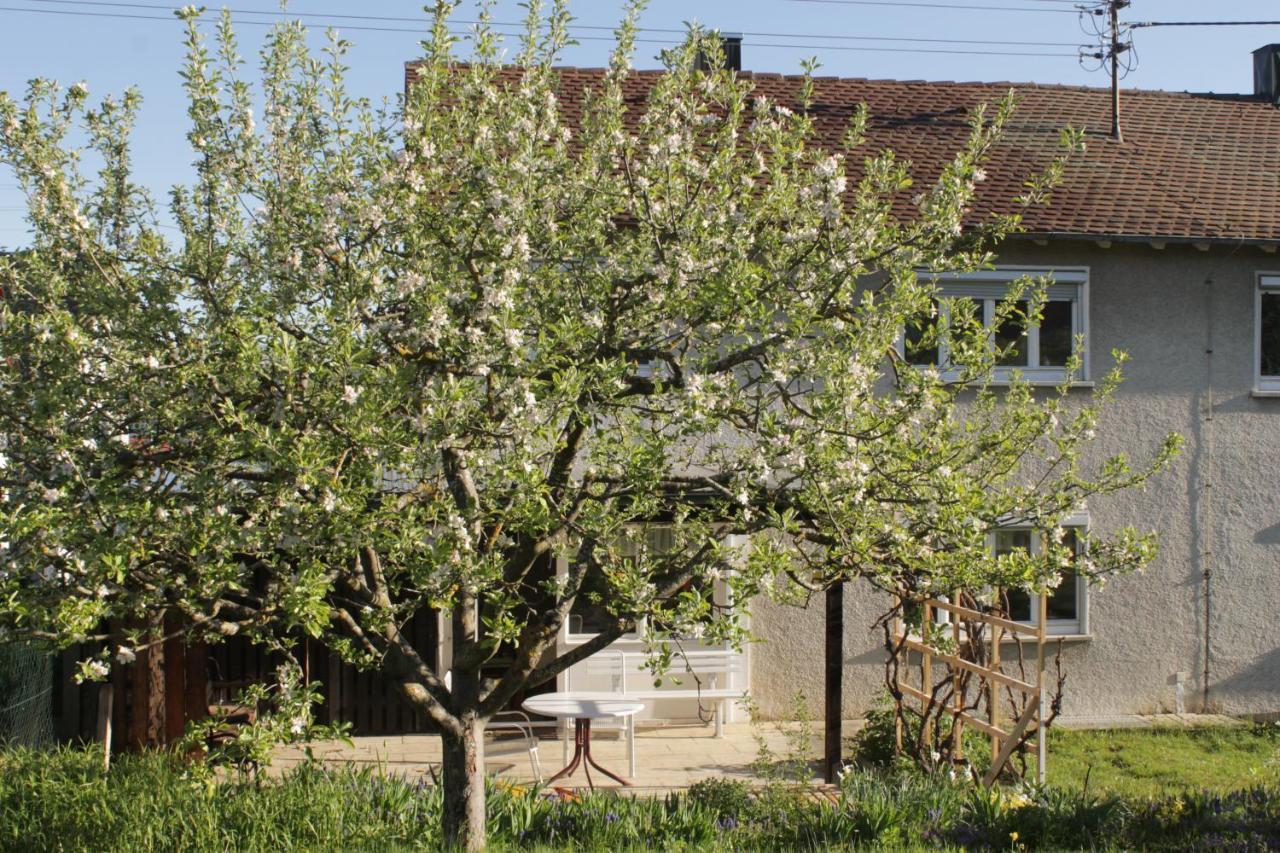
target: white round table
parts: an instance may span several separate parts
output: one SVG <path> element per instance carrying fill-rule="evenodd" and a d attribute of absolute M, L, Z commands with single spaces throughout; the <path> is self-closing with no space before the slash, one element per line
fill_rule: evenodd
<path fill-rule="evenodd" d="M 591 755 L 590 734 L 592 720 L 632 717 L 644 708 L 644 703 L 630 699 L 608 698 L 600 694 L 549 693 L 528 697 L 521 705 L 527 712 L 564 719 L 572 718 L 575 724 L 574 755 L 569 764 L 547 780 L 547 784 L 571 773 L 582 764 L 590 788 L 595 788 L 590 773 L 591 766 L 623 786 L 631 786 L 630 782 L 596 763 Z"/>

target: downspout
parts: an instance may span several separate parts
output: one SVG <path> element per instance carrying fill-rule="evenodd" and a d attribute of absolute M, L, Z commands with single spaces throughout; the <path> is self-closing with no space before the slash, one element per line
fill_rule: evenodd
<path fill-rule="evenodd" d="M 1214 548 L 1213 499 L 1214 476 L 1213 425 L 1215 410 L 1213 371 L 1214 340 L 1213 335 L 1213 276 L 1205 278 L 1205 312 L 1206 322 L 1205 347 L 1206 397 L 1203 428 L 1204 447 L 1201 490 L 1202 520 L 1201 542 L 1202 592 L 1203 611 L 1202 688 L 1201 713 L 1210 712 L 1211 641 L 1211 600 Z"/>

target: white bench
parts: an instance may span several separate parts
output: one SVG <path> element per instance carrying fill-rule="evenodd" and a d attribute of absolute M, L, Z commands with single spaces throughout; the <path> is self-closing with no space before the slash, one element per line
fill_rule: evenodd
<path fill-rule="evenodd" d="M 742 699 L 746 694 L 746 659 L 743 653 L 718 649 L 689 651 L 675 656 L 661 686 L 655 686 L 653 676 L 646 667 L 648 657 L 644 652 L 609 649 L 596 654 L 570 669 L 570 691 L 593 690 L 606 679 L 609 686 L 606 692 L 633 699 L 652 701 L 672 699 L 694 699 L 714 703 L 715 735 L 722 738 L 727 702 Z M 573 684 L 575 673 L 591 686 Z"/>

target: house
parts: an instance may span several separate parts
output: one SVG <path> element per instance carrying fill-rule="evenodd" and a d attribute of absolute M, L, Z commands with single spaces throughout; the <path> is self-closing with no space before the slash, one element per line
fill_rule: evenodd
<path fill-rule="evenodd" d="M 913 162 L 918 181 L 930 180 L 966 139 L 971 110 L 1015 90 L 1020 102 L 981 186 L 974 217 L 1002 210 L 1057 152 L 1060 128 L 1085 128 L 1086 150 L 1073 158 L 1050 204 L 1027 212 L 1024 232 L 1004 243 L 994 272 L 942 277 L 945 290 L 988 303 L 1000 298 L 1008 281 L 1026 272 L 1051 273 L 1054 281 L 1042 323 L 1027 333 L 1018 368 L 1037 382 L 1056 382 L 1075 336 L 1083 335 L 1086 372 L 1077 384 L 1083 396 L 1117 347 L 1130 353 L 1127 378 L 1098 432 L 1096 453 L 1143 455 L 1171 430 L 1184 435 L 1187 449 L 1153 485 L 1081 507 L 1071 525 L 1103 532 L 1128 524 L 1160 532 L 1161 554 L 1145 574 L 1117 579 L 1104 589 L 1066 583 L 1049 600 L 1047 632 L 1060 639 L 1067 683 L 1063 714 L 1077 717 L 1176 710 L 1263 714 L 1280 710 L 1280 644 L 1268 624 L 1280 603 L 1280 305 L 1280 44 L 1256 51 L 1256 89 L 1245 95 L 1126 90 L 1122 93 L 1124 138 L 1111 138 L 1111 91 L 1060 86 L 819 78 L 813 88 L 820 139 L 835 149 L 857 104 L 869 106 L 867 154 L 887 147 Z M 115 671 L 117 734 L 138 743 L 164 703 L 171 735 L 215 699 L 270 671 L 271 660 L 238 638 L 214 649 L 172 647 L 140 666 Z M 718 661 L 716 692 L 750 691 L 765 716 L 784 717 L 797 690 L 815 707 L 823 691 L 823 607 L 799 608 L 761 601 L 752 608 L 752 632 L 765 640 L 741 654 L 692 641 L 686 646 Z M 357 672 L 314 643 L 301 652 L 306 674 L 325 682 L 325 719 L 346 719 L 364 734 L 421 731 L 428 727 L 375 675 Z M 853 584 L 844 597 L 845 718 L 865 713 L 882 687 L 884 654 L 875 623 L 885 599 L 866 584 Z M 627 668 L 640 641 L 628 637 L 560 677 L 561 689 L 616 689 L 618 660 Z M 84 691 L 60 689 L 52 701 L 62 734 L 93 733 L 95 702 Z M 560 69 L 561 103 L 570 125 L 580 113 L 584 92 L 601 79 L 601 70 Z M 700 713 L 687 684 L 646 710 L 652 720 L 688 720 Z M 782 104 L 796 103 L 801 78 L 748 72 L 759 92 Z M 424 613 L 410 628 L 420 651 L 448 648 L 448 626 Z M 592 635 L 592 608 L 582 601 L 559 637 L 561 651 Z M 1030 533 L 1013 529 L 992 535 L 992 549 L 1037 547 Z M 639 72 L 627 79 L 626 96 L 638 105 L 660 72 Z M 1026 596 L 1010 602 L 1015 617 L 1031 620 L 1040 609 Z M 149 690 L 146 670 L 163 666 L 167 697 Z M 64 677 L 74 662 L 73 651 L 59 661 Z M 742 710 L 726 702 L 727 717 L 742 719 Z"/>
<path fill-rule="evenodd" d="M 857 104 L 868 105 L 868 143 L 856 158 L 887 147 L 913 163 L 918 182 L 928 181 L 963 144 L 972 110 L 1015 91 L 1020 104 L 993 156 L 975 208 L 974 219 L 1006 209 L 1028 176 L 1044 168 L 1058 150 L 1059 131 L 1067 125 L 1085 129 L 1086 150 L 1072 159 L 1050 205 L 1028 211 L 1024 232 L 1004 243 L 994 272 L 943 277 L 944 292 L 976 298 L 989 313 L 1010 280 L 1026 273 L 1050 273 L 1054 281 L 1041 326 L 1028 330 L 1017 367 L 1031 380 L 1054 384 L 1078 334 L 1085 340 L 1082 395 L 1105 369 L 1115 347 L 1131 354 L 1126 380 L 1099 430 L 1095 452 L 1143 456 L 1170 430 L 1186 437 L 1186 452 L 1152 485 L 1083 507 L 1070 524 L 1103 532 L 1129 524 L 1159 532 L 1162 546 L 1156 562 L 1142 575 L 1119 578 L 1103 589 L 1068 583 L 1049 598 L 1047 632 L 1060 640 L 1067 681 L 1063 714 L 1074 717 L 1184 710 L 1258 715 L 1280 710 L 1280 645 L 1268 623 L 1280 607 L 1280 307 L 1280 61 L 1280 44 L 1255 51 L 1256 85 L 1250 95 L 1123 90 L 1123 140 L 1112 137 L 1111 90 L 1061 86 L 817 78 L 813 88 L 818 138 L 835 149 Z M 752 695 L 765 715 L 783 716 L 798 689 L 815 705 L 823 690 L 822 606 L 804 609 L 760 601 L 752 610 L 752 630 L 760 638 L 726 677 Z M 882 639 L 872 626 L 885 600 L 867 585 L 855 585 L 845 596 L 845 717 L 865 713 L 884 682 Z M 560 68 L 561 104 L 570 125 L 578 117 L 585 92 L 602 78 L 601 69 Z M 799 77 L 741 72 L 776 104 L 795 105 L 801 82 Z M 560 688 L 609 688 L 617 677 L 588 661 L 561 677 Z M 585 608 L 571 619 L 559 641 L 562 650 L 590 636 L 591 613 Z M 639 104 L 660 72 L 640 71 L 625 82 L 627 100 Z M 1037 547 L 1028 531 L 1007 530 L 992 536 L 992 549 Z M 650 715 L 666 719 L 692 718 L 696 702 L 655 703 Z M 1011 602 L 1015 618 L 1033 619 L 1040 610 L 1027 596 Z M 636 652 L 639 640 L 621 639 L 611 653 Z"/>

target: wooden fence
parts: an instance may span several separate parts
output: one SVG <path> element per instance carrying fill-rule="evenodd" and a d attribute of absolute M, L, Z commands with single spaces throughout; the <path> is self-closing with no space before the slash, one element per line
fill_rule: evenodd
<path fill-rule="evenodd" d="M 279 653 L 271 653 L 241 637 L 233 637 L 215 646 L 186 646 L 174 639 L 153 652 L 140 652 L 136 663 L 126 667 L 112 667 L 110 724 L 114 750 L 162 745 L 180 737 L 189 721 L 207 716 L 209 704 L 227 702 L 249 684 L 273 681 L 275 668 L 282 662 Z M 323 703 L 317 710 L 321 722 L 350 722 L 355 735 L 409 734 L 435 731 L 432 723 L 401 700 L 395 687 L 377 675 L 356 669 L 315 641 L 299 639 L 294 652 L 308 682 L 320 681 Z M 75 685 L 72 680 L 78 660 L 93 651 L 75 647 L 55 659 L 53 706 L 56 732 L 62 740 L 92 740 L 98 736 L 101 695 L 97 685 Z M 436 613 L 424 611 L 403 628 L 425 659 L 435 661 L 438 638 Z"/>

